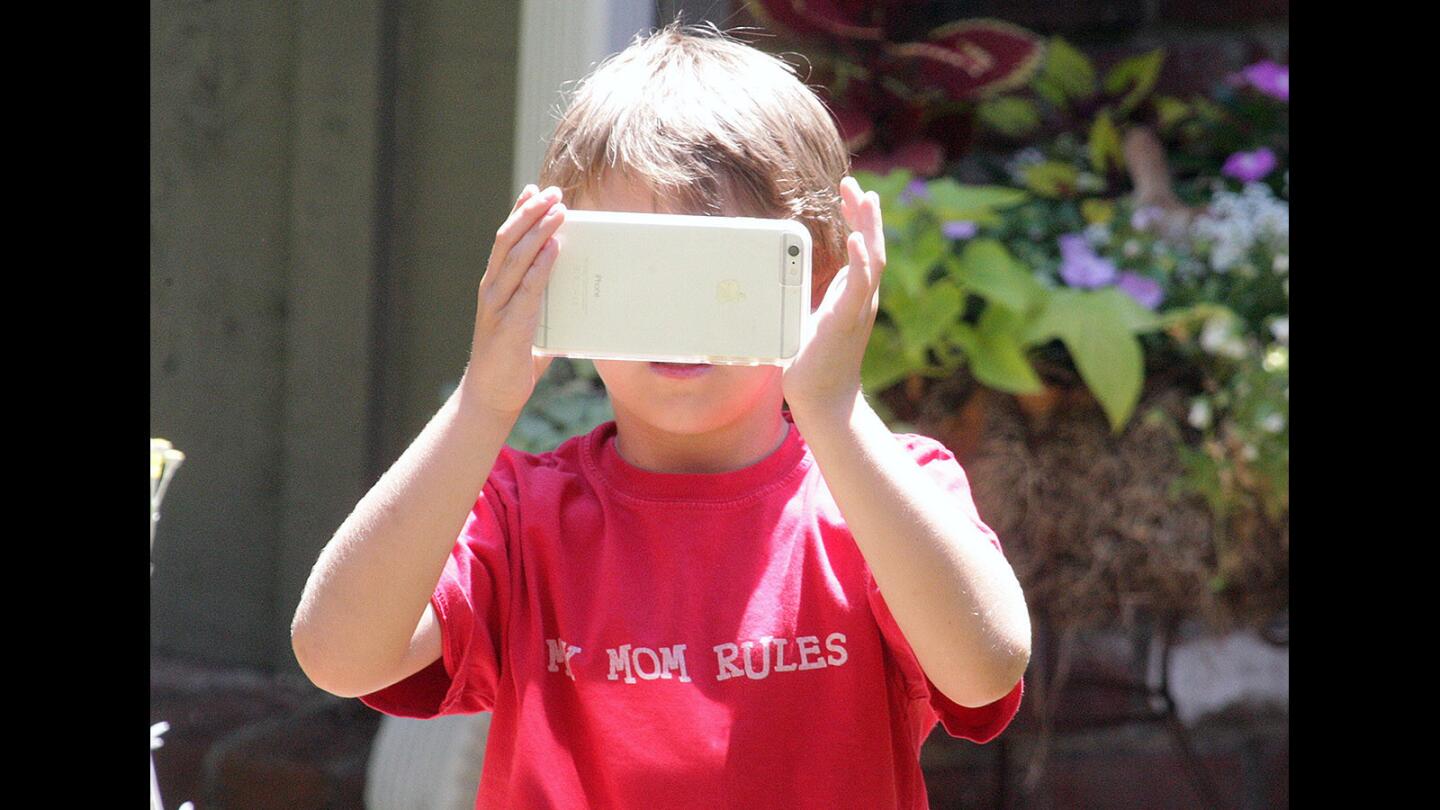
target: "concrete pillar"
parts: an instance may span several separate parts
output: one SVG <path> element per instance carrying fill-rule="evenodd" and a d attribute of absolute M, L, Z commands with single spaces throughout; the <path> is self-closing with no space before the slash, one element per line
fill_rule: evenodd
<path fill-rule="evenodd" d="M 295 5 L 289 218 L 291 248 L 287 285 L 281 466 L 281 521 L 271 629 L 275 663 L 294 667 L 287 630 L 310 570 L 324 544 L 366 489 L 377 234 L 377 164 L 380 120 L 382 3 L 378 0 L 302 0 Z"/>
<path fill-rule="evenodd" d="M 392 178 L 389 189 L 386 254 L 380 271 L 376 371 L 372 396 L 376 399 L 377 441 L 370 463 L 375 478 L 397 459 L 443 401 L 446 391 L 460 378 L 469 355 L 478 286 L 494 236 L 509 211 L 514 128 L 519 3 L 494 1 L 421 0 L 404 4 L 397 16 Z"/>
<path fill-rule="evenodd" d="M 156 536 L 151 591 L 151 638 L 156 648 L 209 660 L 266 666 L 274 660 L 272 597 L 281 519 L 285 328 L 289 302 L 292 80 L 294 30 L 291 5 L 259 1 L 207 4 L 151 0 L 150 306 L 151 310 L 150 434 L 171 439 L 188 458 L 168 491 Z"/>

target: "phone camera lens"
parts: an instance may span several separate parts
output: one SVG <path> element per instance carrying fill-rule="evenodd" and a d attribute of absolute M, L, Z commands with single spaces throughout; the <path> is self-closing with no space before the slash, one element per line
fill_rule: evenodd
<path fill-rule="evenodd" d="M 791 245 L 788 249 L 789 256 L 798 256 L 800 251 L 799 247 L 795 245 Z"/>

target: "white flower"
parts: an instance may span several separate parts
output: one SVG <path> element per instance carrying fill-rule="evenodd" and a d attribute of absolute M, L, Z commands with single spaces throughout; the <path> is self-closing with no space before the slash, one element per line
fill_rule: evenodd
<path fill-rule="evenodd" d="M 1246 346 L 1234 327 L 1233 318 L 1226 316 L 1217 316 L 1207 319 L 1200 336 L 1200 346 L 1207 352 L 1234 359 L 1242 358 L 1245 354 Z"/>
<path fill-rule="evenodd" d="M 1282 345 L 1288 346 L 1288 316 L 1283 316 L 1275 319 L 1270 325 L 1270 328 L 1277 341 Z"/>
<path fill-rule="evenodd" d="M 1216 353 L 1228 333 L 1228 325 L 1220 318 L 1211 318 L 1206 321 L 1199 337 L 1200 346 L 1207 352 Z"/>
<path fill-rule="evenodd" d="M 1282 253 L 1276 255 L 1273 262 L 1273 271 L 1277 274 L 1283 274 L 1288 273 L 1289 261 L 1288 254 Z"/>
<path fill-rule="evenodd" d="M 1192 404 L 1188 414 L 1187 420 L 1192 427 L 1201 430 L 1208 428 L 1211 422 L 1212 415 L 1210 405 L 1207 400 L 1201 398 L 1195 400 Z"/>
<path fill-rule="evenodd" d="M 1111 230 L 1109 225 L 1105 223 L 1093 223 L 1085 228 L 1085 235 L 1090 244 L 1096 247 L 1102 247 L 1108 245 L 1111 239 Z"/>
<path fill-rule="evenodd" d="M 1025 171 L 1028 167 L 1045 162 L 1045 155 L 1037 148 L 1031 147 L 1020 151 L 1006 164 L 1005 169 L 1015 183 L 1023 186 L 1025 182 Z"/>
<path fill-rule="evenodd" d="M 1263 418 L 1260 425 L 1262 429 L 1271 434 L 1278 434 L 1284 427 L 1285 421 L 1283 415 L 1277 412 L 1272 412 Z"/>
<path fill-rule="evenodd" d="M 1286 255 L 1285 265 L 1288 270 L 1288 232 L 1289 218 L 1288 203 L 1275 197 L 1264 183 L 1251 183 L 1239 194 L 1222 190 L 1216 190 L 1205 214 L 1196 218 L 1191 230 L 1192 238 L 1209 247 L 1211 267 L 1217 272 L 1226 272 L 1237 265 L 1256 247 L 1265 247 L 1279 255 Z"/>
<path fill-rule="evenodd" d="M 1247 461 L 1255 461 L 1258 457 L 1258 450 L 1254 445 L 1246 443 L 1242 449 L 1242 457 Z"/>
<path fill-rule="evenodd" d="M 1014 162 L 1023 165 L 1031 165 L 1044 162 L 1045 158 L 1043 152 L 1037 147 L 1032 146 L 1021 150 L 1014 156 Z"/>

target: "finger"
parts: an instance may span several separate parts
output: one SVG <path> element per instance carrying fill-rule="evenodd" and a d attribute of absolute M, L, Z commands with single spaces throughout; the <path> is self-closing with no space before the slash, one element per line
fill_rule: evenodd
<path fill-rule="evenodd" d="M 550 186 L 543 190 L 537 190 L 517 201 L 506 221 L 497 232 L 497 238 L 503 233 L 511 238 L 507 241 L 497 241 L 497 245 L 511 245 L 554 204 L 562 201 L 563 193 L 558 187 Z M 533 184 L 527 188 L 534 189 Z"/>
<path fill-rule="evenodd" d="M 848 266 L 851 270 L 845 292 L 847 297 L 842 302 L 842 308 L 847 312 L 857 316 L 863 311 L 866 301 L 872 297 L 873 285 L 870 256 L 866 246 L 865 238 L 860 232 L 856 231 L 851 233 L 847 240 Z"/>
<path fill-rule="evenodd" d="M 544 245 L 505 308 L 499 313 L 505 330 L 533 345 L 534 335 L 540 320 L 540 306 L 559 247 L 558 240 L 550 239 Z M 537 381 L 548 362 L 537 367 Z"/>
<path fill-rule="evenodd" d="M 862 216 L 867 245 L 872 262 L 878 270 L 885 265 L 886 259 L 883 229 L 880 208 L 880 198 L 876 192 L 870 191 L 865 196 L 864 214 Z"/>
<path fill-rule="evenodd" d="M 530 266 L 546 243 L 562 225 L 568 210 L 564 204 L 557 202 L 540 217 L 512 248 L 509 256 L 506 260 L 507 264 L 520 269 L 520 276 Z"/>
<path fill-rule="evenodd" d="M 521 207 L 524 202 L 538 193 L 537 187 L 533 184 L 527 184 L 519 195 L 516 202 L 512 207 L 512 214 Z"/>
<path fill-rule="evenodd" d="M 873 263 L 870 252 L 862 234 L 853 231 L 847 245 L 851 266 L 858 268 L 861 274 L 856 277 L 856 292 L 853 300 L 847 303 L 852 319 L 852 327 L 867 332 L 871 329 L 878 311 L 879 301 L 879 270 Z"/>
<path fill-rule="evenodd" d="M 543 244 L 521 279 L 517 289 L 506 306 L 507 312 L 514 311 L 532 331 L 538 320 L 540 300 L 548 283 L 549 276 L 559 252 L 559 243 L 555 238 L 549 238 Z"/>
<path fill-rule="evenodd" d="M 561 190 L 552 186 L 518 203 L 515 209 L 497 231 L 487 266 L 486 277 L 505 263 L 514 247 L 561 197 Z M 487 279 L 482 278 L 482 284 Z"/>
<path fill-rule="evenodd" d="M 853 177 L 847 176 L 841 180 L 840 190 L 842 202 L 842 215 L 846 223 L 853 229 L 857 228 L 858 221 L 857 217 L 862 198 L 862 194 L 858 182 Z"/>
<path fill-rule="evenodd" d="M 857 230 L 852 232 L 847 240 L 847 250 L 849 257 L 850 265 L 856 269 L 857 275 L 856 284 L 864 286 L 864 293 L 872 292 L 878 284 L 877 271 L 873 257 L 866 231 Z"/>
<path fill-rule="evenodd" d="M 567 208 L 561 203 L 556 203 L 510 250 L 496 271 L 493 283 L 488 293 L 492 306 L 498 309 L 505 308 L 529 274 L 531 268 L 563 222 Z"/>

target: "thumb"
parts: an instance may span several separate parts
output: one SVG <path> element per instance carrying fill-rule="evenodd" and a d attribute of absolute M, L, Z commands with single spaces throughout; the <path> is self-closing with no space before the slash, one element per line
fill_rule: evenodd
<path fill-rule="evenodd" d="M 840 300 L 844 297 L 849 286 L 850 264 L 840 268 L 827 287 L 816 313 L 818 315 L 838 308 Z"/>
<path fill-rule="evenodd" d="M 554 358 L 548 355 L 533 355 L 534 367 L 534 378 L 537 383 L 547 370 Z"/>

